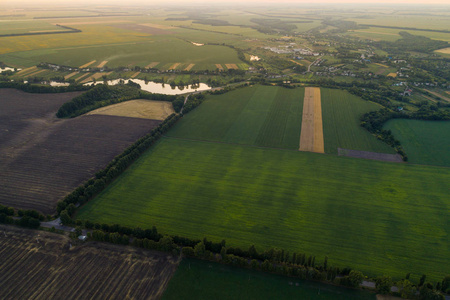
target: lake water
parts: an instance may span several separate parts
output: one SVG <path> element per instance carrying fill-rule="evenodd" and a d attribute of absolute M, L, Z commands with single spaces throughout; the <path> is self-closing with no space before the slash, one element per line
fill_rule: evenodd
<path fill-rule="evenodd" d="M 212 89 L 207 84 L 201 83 L 193 88 L 191 85 L 183 87 L 185 88 L 181 90 L 178 86 L 173 88 L 168 84 L 157 83 L 149 81 L 145 82 L 144 80 L 139 79 L 117 79 L 115 80 L 109 80 L 108 83 L 110 85 L 114 85 L 119 84 L 121 80 L 122 80 L 126 83 L 130 80 L 135 83 L 139 84 L 142 90 L 153 93 L 165 94 L 170 95 L 176 95 L 181 94 L 198 91 L 203 91 Z M 89 82 L 85 85 L 92 85 L 94 82 Z M 102 82 L 98 82 L 95 84 L 104 83 Z"/>
<path fill-rule="evenodd" d="M 52 81 L 51 80 L 50 85 L 54 87 L 65 86 L 69 86 L 70 84 L 71 83 L 62 82 L 58 82 Z"/>

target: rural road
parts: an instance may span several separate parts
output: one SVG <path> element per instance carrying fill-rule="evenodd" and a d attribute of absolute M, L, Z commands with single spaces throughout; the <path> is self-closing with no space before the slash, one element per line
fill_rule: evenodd
<path fill-rule="evenodd" d="M 48 222 L 41 222 L 40 226 L 42 227 L 49 228 L 55 227 L 55 229 L 61 230 L 69 232 L 74 232 L 75 230 L 75 228 L 67 226 L 61 225 L 60 217 L 56 219 Z"/>
<path fill-rule="evenodd" d="M 308 66 L 308 68 L 307 72 L 312 72 L 310 70 L 311 66 L 312 66 L 318 61 L 321 59 L 321 56 L 318 58 Z"/>

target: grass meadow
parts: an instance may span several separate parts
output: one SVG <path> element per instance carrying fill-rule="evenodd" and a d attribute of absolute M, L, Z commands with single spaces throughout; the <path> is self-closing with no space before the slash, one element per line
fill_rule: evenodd
<path fill-rule="evenodd" d="M 450 121 L 429 121 L 417 120 L 395 119 L 388 121 L 383 128 L 391 130 L 394 136 L 400 141 L 408 156 L 408 161 L 411 163 L 443 166 L 450 167 Z"/>
<path fill-rule="evenodd" d="M 319 282 L 308 281 L 250 270 L 204 261 L 193 259 L 184 259 L 179 265 L 175 274 L 171 280 L 162 298 L 163 300 L 178 299 L 183 299 L 188 295 L 192 299 L 300 299 L 320 300 L 318 299 L 349 300 L 356 299 L 361 300 L 376 299 L 375 294 L 365 291 L 351 289 L 318 283 Z"/>
<path fill-rule="evenodd" d="M 409 272 L 428 275 L 430 280 L 441 279 L 448 272 L 449 224 L 450 203 L 448 185 L 450 181 L 450 170 L 428 166 L 390 163 L 287 150 L 272 149 L 170 138 L 162 138 L 161 142 L 149 150 L 103 192 L 80 209 L 77 218 L 103 223 L 111 223 L 148 228 L 154 225 L 163 233 L 216 241 L 226 240 L 228 246 L 238 246 L 246 249 L 253 244 L 261 251 L 273 246 L 314 256 L 321 261 L 326 254 L 329 258 L 329 264 L 342 267 L 350 266 L 371 275 L 388 274 L 398 279 Z"/>
<path fill-rule="evenodd" d="M 360 119 L 363 114 L 372 111 L 381 110 L 381 106 L 375 103 L 366 101 L 345 91 L 332 89 L 327 89 L 321 88 L 323 129 L 324 133 L 325 153 L 337 154 L 337 148 L 377 152 L 384 153 L 396 153 L 391 147 L 374 137 L 366 130 L 360 126 Z"/>

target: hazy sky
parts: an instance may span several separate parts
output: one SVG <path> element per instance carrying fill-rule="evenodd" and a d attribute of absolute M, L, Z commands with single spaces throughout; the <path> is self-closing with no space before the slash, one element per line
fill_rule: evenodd
<path fill-rule="evenodd" d="M 35 6 L 40 6 L 48 4 L 60 6 L 66 5 L 75 6 L 84 4 L 105 5 L 137 5 L 139 4 L 147 6 L 151 4 L 160 6 L 166 4 L 181 3 L 187 5 L 194 3 L 198 3 L 211 4 L 215 3 L 226 4 L 246 4 L 279 3 L 306 4 L 329 3 L 356 3 L 379 4 L 435 4 L 450 5 L 450 0 L 225 0 L 211 0 L 207 1 L 197 0 L 173 0 L 169 1 L 151 0 L 83 0 L 4 0 L 0 0 L 0 6 L 12 6 L 17 7 L 25 4 Z"/>

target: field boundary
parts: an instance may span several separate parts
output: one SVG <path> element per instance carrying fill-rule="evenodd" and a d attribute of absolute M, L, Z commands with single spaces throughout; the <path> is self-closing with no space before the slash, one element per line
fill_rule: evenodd
<path fill-rule="evenodd" d="M 393 162 L 402 163 L 403 161 L 402 156 L 398 154 L 394 154 L 380 153 L 367 151 L 355 150 L 340 148 L 338 148 L 338 156 L 342 156 L 358 158 L 368 159 L 380 161 Z"/>

